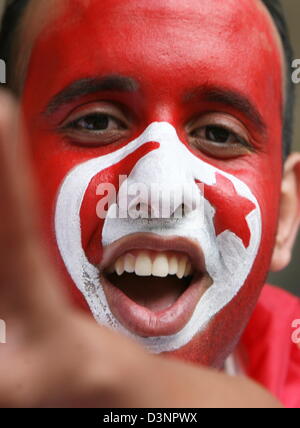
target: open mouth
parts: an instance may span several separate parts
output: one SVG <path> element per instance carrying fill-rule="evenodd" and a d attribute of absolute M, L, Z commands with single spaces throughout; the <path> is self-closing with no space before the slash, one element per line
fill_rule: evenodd
<path fill-rule="evenodd" d="M 175 334 L 183 328 L 190 319 L 200 299 L 212 282 L 205 269 L 204 258 L 201 250 L 197 244 L 184 238 L 174 237 L 168 238 L 150 234 L 137 234 L 120 240 L 105 249 L 102 265 L 100 269 L 101 280 L 111 311 L 124 327 L 136 334 L 145 337 L 162 336 Z"/>

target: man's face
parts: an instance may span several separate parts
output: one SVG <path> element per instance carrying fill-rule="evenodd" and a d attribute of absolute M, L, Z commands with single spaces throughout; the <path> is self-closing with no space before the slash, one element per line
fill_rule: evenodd
<path fill-rule="evenodd" d="M 132 336 L 153 352 L 167 352 L 188 360 L 219 366 L 234 347 L 250 315 L 268 271 L 277 223 L 281 177 L 282 91 L 283 84 L 281 47 L 273 24 L 261 2 L 245 0 L 220 2 L 216 0 L 163 1 L 129 0 L 76 0 L 60 2 L 60 12 L 35 36 L 26 77 L 22 103 L 41 199 L 47 235 L 74 299 L 100 322 Z M 116 199 L 109 199 L 109 212 L 102 216 L 108 184 L 114 186 Z M 171 194 L 171 210 L 166 216 L 159 210 Z M 125 203 L 127 216 L 115 215 L 116 203 Z M 32 15 L 46 14 L 48 5 Z"/>

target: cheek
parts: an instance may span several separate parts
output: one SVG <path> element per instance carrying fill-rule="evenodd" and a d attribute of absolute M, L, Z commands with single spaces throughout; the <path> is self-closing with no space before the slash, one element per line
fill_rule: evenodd
<path fill-rule="evenodd" d="M 128 177 L 135 166 L 139 159 L 156 149 L 159 145 L 154 142 L 149 142 L 142 146 L 133 153 L 126 157 L 121 161 L 108 168 L 104 169 L 92 179 L 85 194 L 80 210 L 81 232 L 82 246 L 90 263 L 96 265 L 100 263 L 102 255 L 102 231 L 104 220 L 100 214 L 100 206 L 107 211 L 110 205 L 116 202 L 119 189 L 121 184 L 120 177 Z M 101 165 L 99 169 L 101 170 Z"/>
<path fill-rule="evenodd" d="M 255 168 L 250 165 L 235 172 L 235 175 L 250 187 L 257 199 L 260 206 L 262 217 L 262 232 L 260 248 L 248 278 L 236 297 L 217 314 L 204 331 L 197 335 L 190 343 L 178 350 L 171 353 L 174 357 L 209 366 L 220 368 L 228 354 L 233 352 L 249 320 L 267 276 L 274 246 L 277 228 L 282 173 L 281 172 L 281 151 L 276 156 L 255 161 Z M 226 218 L 225 210 L 234 215 L 230 208 L 230 204 L 224 203 L 224 213 Z"/>
<path fill-rule="evenodd" d="M 113 151 L 110 147 L 106 147 L 95 149 L 76 146 L 57 135 L 36 128 L 29 119 L 26 123 L 26 116 L 25 123 L 28 136 L 28 143 L 38 195 L 45 227 L 47 231 L 48 237 L 53 238 L 54 233 L 53 220 L 56 201 L 59 189 L 64 179 L 73 168 L 91 159 L 108 153 Z M 110 181 L 112 176 L 106 175 L 105 181 Z M 96 193 L 91 191 L 95 199 Z"/>
<path fill-rule="evenodd" d="M 70 151 L 69 152 L 61 148 L 59 143 L 56 138 L 38 135 L 34 135 L 30 140 L 30 147 L 34 174 L 37 190 L 43 225 L 47 241 L 56 246 L 54 230 L 54 219 L 55 205 L 58 191 L 63 180 L 70 170 L 81 161 L 80 157 Z"/>
<path fill-rule="evenodd" d="M 205 330 L 196 335 L 188 344 L 177 350 L 167 354 L 179 359 L 210 367 L 221 369 L 227 357 L 234 352 L 254 309 L 262 288 L 264 286 L 271 259 L 275 236 L 277 223 L 278 197 L 276 192 L 269 192 L 267 187 L 261 193 L 256 192 L 257 197 L 263 201 L 265 200 L 260 198 L 266 197 L 270 205 L 266 203 L 261 204 L 262 212 L 262 233 L 260 249 L 247 279 L 236 296 L 219 312 L 215 316 L 209 323 Z M 270 206 L 274 207 L 273 211 Z"/>
<path fill-rule="evenodd" d="M 215 316 L 204 331 L 196 335 L 188 344 L 177 350 L 168 354 L 173 357 L 193 363 L 215 368 L 222 369 L 224 362 L 230 354 L 234 352 L 244 330 L 248 323 L 264 283 L 265 275 L 265 270 L 261 264 L 259 269 L 254 268 L 237 296 Z"/>
<path fill-rule="evenodd" d="M 62 282 L 64 291 L 74 305 L 88 313 L 90 312 L 89 308 L 82 295 L 78 289 L 74 286 L 73 282 L 68 273 L 57 246 L 54 224 L 54 218 L 55 208 L 58 191 L 63 180 L 70 170 L 80 162 L 86 160 L 86 158 L 70 151 L 66 150 L 61 140 L 52 136 L 46 136 L 29 128 L 28 137 L 30 153 L 32 162 L 33 172 L 41 216 L 42 233 L 44 234 L 44 242 L 46 243 L 49 254 L 62 277 Z"/>
<path fill-rule="evenodd" d="M 262 238 L 261 242 L 262 254 L 263 259 L 270 260 L 274 245 L 277 230 L 280 202 L 282 174 L 282 166 L 281 151 L 279 155 L 271 158 L 260 160 L 255 163 L 255 167 L 244 173 L 242 178 L 244 182 L 248 183 L 256 197 L 260 206 L 262 217 Z M 270 267 L 268 265 L 266 269 Z"/>

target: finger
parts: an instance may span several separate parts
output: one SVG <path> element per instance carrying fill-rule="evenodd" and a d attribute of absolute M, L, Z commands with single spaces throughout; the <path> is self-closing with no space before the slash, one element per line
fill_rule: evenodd
<path fill-rule="evenodd" d="M 18 318 L 36 323 L 37 319 L 41 320 L 41 314 L 46 315 L 54 314 L 58 316 L 66 304 L 58 286 L 59 280 L 50 263 L 42 242 L 39 223 L 39 217 L 36 202 L 34 198 L 35 192 L 25 148 L 22 142 L 19 120 L 19 112 L 15 102 L 8 94 L 0 93 L 0 100 L 0 312 L 1 318 Z"/>

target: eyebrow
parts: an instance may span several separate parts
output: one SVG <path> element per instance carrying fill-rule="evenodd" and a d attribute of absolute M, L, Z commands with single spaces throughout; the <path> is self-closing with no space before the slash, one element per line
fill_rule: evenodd
<path fill-rule="evenodd" d="M 194 98 L 198 97 L 202 100 L 207 102 L 211 102 L 223 104 L 233 108 L 243 113 L 255 126 L 260 133 L 266 134 L 267 130 L 267 126 L 260 113 L 248 97 L 237 91 L 225 88 L 215 87 L 203 87 L 201 86 L 190 91 L 185 94 L 184 98 L 184 102 L 187 102 Z"/>
<path fill-rule="evenodd" d="M 48 115 L 52 114 L 65 105 L 81 97 L 103 91 L 128 92 L 136 92 L 139 87 L 138 83 L 133 78 L 116 74 L 111 74 L 100 78 L 86 78 L 75 81 L 58 93 L 52 97 L 50 101 L 47 105 L 44 113 Z"/>

